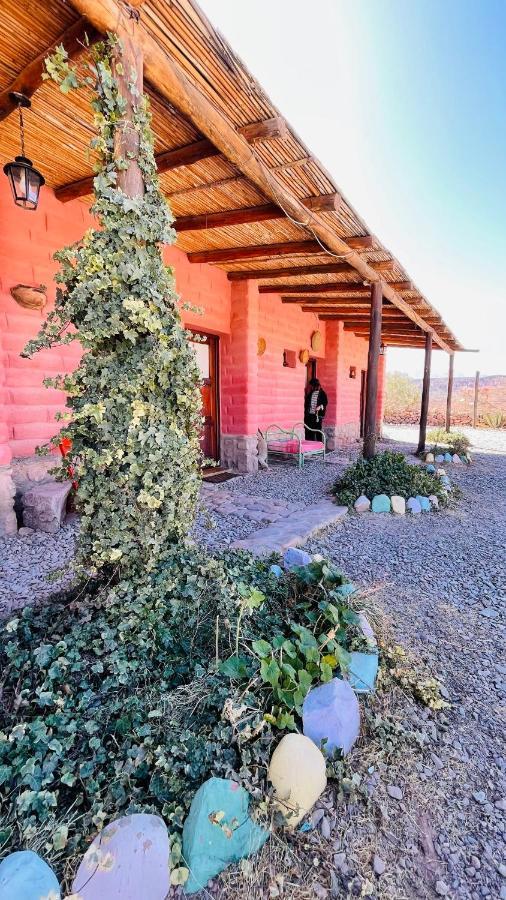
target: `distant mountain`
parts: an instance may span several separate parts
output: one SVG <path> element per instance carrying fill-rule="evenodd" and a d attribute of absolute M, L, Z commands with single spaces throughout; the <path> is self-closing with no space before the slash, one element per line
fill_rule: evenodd
<path fill-rule="evenodd" d="M 489 376 L 480 376 L 480 390 L 484 388 L 506 388 L 506 375 L 493 375 Z M 431 397 L 434 399 L 439 396 L 446 396 L 447 390 L 447 377 L 435 377 L 431 379 Z M 456 395 L 461 390 L 474 389 L 475 379 L 474 377 L 455 376 L 453 384 L 453 390 Z M 422 379 L 413 379 L 414 383 L 421 389 L 422 383 Z"/>

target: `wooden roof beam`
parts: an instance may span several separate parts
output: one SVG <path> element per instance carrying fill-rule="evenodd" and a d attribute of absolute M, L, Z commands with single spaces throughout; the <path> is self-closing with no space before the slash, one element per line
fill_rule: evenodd
<path fill-rule="evenodd" d="M 338 212 L 343 202 L 342 197 L 338 192 L 329 194 L 309 197 L 302 200 L 303 204 L 311 211 L 318 212 Z"/>
<path fill-rule="evenodd" d="M 259 285 L 258 289 L 259 293 L 308 294 L 347 293 L 362 292 L 360 293 L 370 294 L 370 286 L 364 285 L 363 282 L 331 282 L 320 284 L 308 284 L 296 285 L 284 284 L 278 285 L 274 284 L 264 285 Z"/>
<path fill-rule="evenodd" d="M 192 263 L 221 263 L 231 261 L 245 260 L 266 257 L 276 257 L 285 255 L 308 254 L 321 252 L 321 246 L 315 240 L 307 240 L 261 245 L 257 245 L 191 252 L 188 256 L 188 260 Z"/>
<path fill-rule="evenodd" d="M 199 230 L 232 226 L 255 222 L 284 218 L 284 212 L 274 204 L 266 204 L 258 206 L 190 216 L 176 218 L 175 226 L 176 232 Z"/>
<path fill-rule="evenodd" d="M 354 268 L 345 263 L 326 263 L 319 265 L 291 266 L 283 268 L 263 269 L 233 271 L 228 273 L 227 278 L 231 281 L 240 281 L 252 279 L 277 278 L 285 278 L 289 276 L 305 276 L 319 274 L 351 274 L 355 272 Z"/>
<path fill-rule="evenodd" d="M 163 151 L 156 155 L 155 159 L 159 174 L 179 167 L 191 165 L 201 160 L 220 155 L 220 151 L 207 139 L 203 139 L 173 150 Z M 94 174 L 59 187 L 55 189 L 55 196 L 62 202 L 67 202 L 76 198 L 89 195 L 93 192 L 93 186 Z"/>
<path fill-rule="evenodd" d="M 282 304 L 326 305 L 332 305 L 332 298 L 325 296 L 281 296 Z M 351 309 L 362 297 L 357 298 L 352 296 L 347 297 L 340 295 L 335 298 L 336 302 L 343 303 L 348 300 L 348 305 Z"/>
<path fill-rule="evenodd" d="M 22 70 L 5 90 L 0 93 L 0 121 L 7 117 L 17 106 L 15 99 L 10 96 L 14 92 L 21 93 L 30 98 L 42 84 L 45 71 L 45 60 L 60 44 L 64 45 L 69 57 L 74 58 L 86 49 L 87 38 L 90 46 L 101 37 L 95 29 L 86 19 L 80 18 L 59 35 L 52 44 L 39 54 Z"/>
<path fill-rule="evenodd" d="M 283 117 L 273 117 L 273 118 L 260 122 L 249 124 L 238 129 L 238 133 L 250 144 L 267 141 L 275 139 L 285 139 L 289 137 L 289 132 L 287 124 Z"/>
<path fill-rule="evenodd" d="M 413 285 L 411 281 L 407 281 L 391 282 L 390 281 L 389 285 L 392 289 L 399 292 L 406 291 L 413 291 Z"/>
<path fill-rule="evenodd" d="M 298 221 L 305 221 L 306 208 L 288 188 L 284 186 L 254 152 L 243 135 L 238 133 L 222 111 L 212 103 L 191 80 L 173 55 L 169 54 L 141 22 L 136 25 L 135 40 L 144 57 L 144 76 L 157 91 L 193 123 L 223 154 L 228 160 L 236 165 L 269 200 L 280 205 L 290 217 Z M 334 254 L 346 257 L 345 261 L 354 267 L 363 278 L 373 282 L 378 281 L 378 275 L 357 252 L 352 239 L 340 237 L 335 230 L 316 213 L 311 220 L 311 230 L 320 242 Z M 72 6 L 90 21 L 98 31 L 115 33 L 124 11 L 118 0 L 70 0 Z M 424 330 L 429 328 L 423 320 L 402 297 L 387 285 L 383 285 L 383 294 L 405 312 L 407 316 Z M 434 337 L 442 348 L 450 352 L 452 348 L 436 331 Z M 368 249 L 374 247 L 374 239 L 370 236 L 365 236 L 370 242 Z M 322 248 L 316 243 L 320 252 Z"/>

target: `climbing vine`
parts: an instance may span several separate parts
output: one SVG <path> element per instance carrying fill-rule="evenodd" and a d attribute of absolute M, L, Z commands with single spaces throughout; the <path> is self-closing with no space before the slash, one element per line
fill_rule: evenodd
<path fill-rule="evenodd" d="M 125 572 L 153 570 L 169 546 L 183 538 L 193 519 L 198 490 L 200 411 L 199 373 L 178 312 L 173 273 L 163 262 L 159 245 L 175 241 L 171 212 L 160 190 L 156 170 L 148 99 L 137 92 L 133 70 L 127 78 L 133 106 L 132 126 L 139 135 L 140 147 L 137 161 L 143 176 L 144 196 L 129 198 L 118 185 L 118 173 L 129 165 L 128 159 L 119 158 L 115 150 L 117 129 L 125 126 L 126 101 L 115 78 L 113 61 L 118 50 L 117 38 L 110 36 L 94 48 L 86 76 L 79 78 L 62 46 L 46 61 L 47 76 L 56 81 L 63 92 L 82 87 L 92 88 L 96 135 L 91 144 L 100 161 L 94 183 L 95 198 L 92 211 L 99 223 L 78 242 L 54 254 L 60 265 L 55 305 L 36 338 L 28 343 L 23 355 L 30 356 L 40 349 L 79 340 L 85 352 L 78 368 L 71 374 L 50 379 L 44 383 L 67 392 L 70 419 L 54 441 L 71 440 L 74 477 L 78 484 L 76 504 L 81 514 L 78 561 L 96 571 L 114 562 Z M 60 475 L 69 477 L 65 463 Z M 116 61 L 116 72 L 124 74 Z"/>

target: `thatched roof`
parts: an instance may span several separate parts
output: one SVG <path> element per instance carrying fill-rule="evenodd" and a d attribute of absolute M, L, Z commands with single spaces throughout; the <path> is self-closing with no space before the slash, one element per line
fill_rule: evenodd
<path fill-rule="evenodd" d="M 325 317 L 345 318 L 346 327 L 359 333 L 367 332 L 368 283 L 379 278 L 384 282 L 384 343 L 402 346 L 423 346 L 426 331 L 432 330 L 435 344 L 450 352 L 463 348 L 399 262 L 370 230 L 321 164 L 312 155 L 229 46 L 191 0 L 148 0 L 134 3 L 140 16 L 139 33 L 171 68 L 174 84 L 158 74 L 155 64 L 145 65 L 146 89 L 151 99 L 161 182 L 176 217 L 179 247 L 195 262 L 208 261 L 227 271 L 232 281 L 253 272 L 265 292 L 279 291 L 292 302 L 298 302 Z M 27 6 L 15 0 L 4 0 L 0 8 L 0 117 L 4 118 L 0 138 L 1 165 L 19 152 L 18 122 L 7 95 L 13 88 L 32 94 L 32 110 L 25 117 L 28 153 L 61 200 L 90 196 L 93 159 L 87 147 L 93 134 L 92 114 L 85 91 L 64 96 L 52 82 L 41 82 L 42 62 L 48 48 L 61 42 L 83 63 L 86 53 L 80 45 L 85 31 L 92 39 L 109 14 L 128 15 L 131 9 L 119 0 L 71 0 L 52 0 Z M 85 7 L 91 22 L 79 17 Z"/>

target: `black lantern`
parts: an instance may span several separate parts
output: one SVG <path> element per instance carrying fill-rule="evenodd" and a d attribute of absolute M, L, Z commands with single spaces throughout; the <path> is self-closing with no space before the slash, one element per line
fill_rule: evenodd
<path fill-rule="evenodd" d="M 380 355 L 384 355 L 385 351 L 385 344 L 383 343 L 382 342 L 380 346 L 379 353 Z"/>
<path fill-rule="evenodd" d="M 41 186 L 45 183 L 45 179 L 39 171 L 33 167 L 31 160 L 24 155 L 24 129 L 22 109 L 31 107 L 31 101 L 22 94 L 13 92 L 10 96 L 18 106 L 20 122 L 21 150 L 21 155 L 15 157 L 14 161 L 6 164 L 3 170 L 9 180 L 15 204 L 25 209 L 33 210 L 37 208 Z"/>

